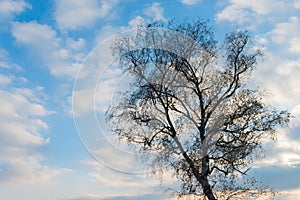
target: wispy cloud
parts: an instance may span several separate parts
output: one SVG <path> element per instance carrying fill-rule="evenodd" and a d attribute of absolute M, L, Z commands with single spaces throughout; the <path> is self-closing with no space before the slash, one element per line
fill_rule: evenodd
<path fill-rule="evenodd" d="M 60 77 L 65 77 L 74 78 L 75 73 L 79 66 L 79 60 L 75 57 L 79 55 L 73 55 L 71 50 L 78 49 L 84 45 L 84 41 L 81 37 L 77 40 L 71 39 L 67 40 L 67 44 L 71 48 L 64 48 L 62 44 L 62 40 L 58 37 L 56 32 L 51 26 L 39 23 L 35 21 L 29 22 L 17 22 L 13 23 L 12 30 L 12 36 L 16 39 L 17 43 L 21 44 L 27 47 L 29 51 L 33 55 L 33 63 L 38 61 L 43 63 L 43 65 L 48 67 L 49 71 L 54 75 Z"/>
<path fill-rule="evenodd" d="M 106 166 L 94 160 L 88 160 L 83 162 L 85 164 L 90 167 L 92 171 L 89 175 L 92 179 L 96 180 L 96 184 L 102 185 L 103 192 L 100 194 L 95 193 L 85 194 L 81 195 L 80 197 L 72 198 L 72 200 L 121 200 L 150 199 L 167 199 L 168 194 L 167 193 L 163 186 L 159 187 L 160 183 L 158 179 L 155 179 L 148 174 L 128 173 L 117 171 Z M 115 191 L 112 195 L 111 190 Z M 121 162 L 123 160 L 118 160 Z"/>
<path fill-rule="evenodd" d="M 112 9 L 118 2 L 118 0 L 104 0 L 100 1 L 94 0 L 55 0 L 55 5 L 56 3 L 54 15 L 56 21 L 59 28 L 64 29 L 76 29 L 84 27 L 91 27 L 96 21 L 104 18 L 111 14 Z"/>
<path fill-rule="evenodd" d="M 276 200 L 294 200 L 298 198 L 299 198 L 300 188 L 296 188 L 298 189 L 284 190 L 280 191 L 280 193 L 278 197 L 277 196 Z"/>
<path fill-rule="evenodd" d="M 129 21 L 128 24 L 131 28 L 135 28 L 142 24 L 154 22 L 152 21 L 161 21 L 166 22 L 167 20 L 167 19 L 164 15 L 164 9 L 161 5 L 161 4 L 157 2 L 153 2 L 150 6 L 146 7 L 140 15 L 138 15 Z"/>
<path fill-rule="evenodd" d="M 71 199 L 72 200 L 142 200 L 140 199 L 147 200 L 159 199 L 161 200 L 165 200 L 169 199 L 164 196 L 166 195 L 159 194 L 158 192 L 158 194 L 154 192 L 155 193 L 149 193 L 138 195 L 114 195 L 103 197 L 102 195 L 88 194 L 82 196 L 77 198 Z"/>
<path fill-rule="evenodd" d="M 190 6 L 200 3 L 202 0 L 181 0 L 182 3 Z"/>
<path fill-rule="evenodd" d="M 0 3 L 0 23 L 1 23 L 12 20 L 15 15 L 19 14 L 25 10 L 31 8 L 31 5 L 25 1 L 23 0 L 17 0 L 13 1 L 9 0 L 1 0 Z"/>
<path fill-rule="evenodd" d="M 282 47 L 286 47 L 283 49 L 287 49 L 292 53 L 300 53 L 300 37 L 298 33 L 300 32 L 300 21 L 299 17 L 293 16 L 294 17 L 290 17 L 288 21 L 286 22 L 279 23 L 275 25 L 275 29 L 271 31 L 271 36 L 272 40 L 274 43 L 282 45 Z"/>
<path fill-rule="evenodd" d="M 164 17 L 164 12 L 163 7 L 159 4 L 161 3 L 153 2 L 151 6 L 145 9 L 145 11 L 144 11 L 147 16 L 151 17 L 155 20 L 160 21 L 164 21 L 168 20 Z"/>
<path fill-rule="evenodd" d="M 268 14 L 281 12 L 280 13 L 287 11 L 289 6 L 292 6 L 287 1 L 281 0 L 275 2 L 271 0 L 255 0 L 251 1 L 235 0 L 230 0 L 228 5 L 220 12 L 216 14 L 216 16 L 219 21 L 224 21 L 222 20 L 229 21 L 235 23 L 241 24 L 245 22 L 257 23 L 258 21 L 262 21 L 270 18 Z"/>
<path fill-rule="evenodd" d="M 24 86 L 26 83 L 26 79 L 9 75 L 6 68 L 6 74 L 0 74 L 2 80 L 0 86 L 0 105 L 1 103 L 0 112 L 0 185 L 13 184 L 11 185 L 25 184 L 48 181 L 55 176 L 63 173 L 64 170 L 52 168 L 42 164 L 43 156 L 35 149 L 47 145 L 50 141 L 48 137 L 44 137 L 42 133 L 48 129 L 48 126 L 44 119 L 47 115 L 51 114 L 51 111 L 47 110 L 43 104 L 43 88 L 39 87 L 33 88 L 29 88 L 22 86 L 18 86 L 21 82 Z"/>

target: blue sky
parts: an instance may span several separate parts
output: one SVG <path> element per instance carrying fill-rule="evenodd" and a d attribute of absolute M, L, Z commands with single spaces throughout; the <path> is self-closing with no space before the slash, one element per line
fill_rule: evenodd
<path fill-rule="evenodd" d="M 120 32 L 134 28 L 138 24 L 152 19 L 166 21 L 174 18 L 177 20 L 202 18 L 209 19 L 214 29 L 217 39 L 221 40 L 227 32 L 238 29 L 249 29 L 258 44 L 264 48 L 265 60 L 259 64 L 251 80 L 253 84 L 270 91 L 266 102 L 277 107 L 289 109 L 295 117 L 291 121 L 290 127 L 279 131 L 277 141 L 267 145 L 266 157 L 256 162 L 252 173 L 282 193 L 278 198 L 293 200 L 300 197 L 300 78 L 300 0 L 294 0 L 171 0 L 162 1 L 130 0 L 47 0 L 41 1 L 27 0 L 0 0 L 0 153 L 0 199 L 23 200 L 53 199 L 62 200 L 91 200 L 100 199 L 104 200 L 151 199 L 167 199 L 165 188 L 175 184 L 171 177 L 165 177 L 161 187 L 159 180 L 136 172 L 141 169 L 130 153 L 118 151 L 103 136 L 93 143 L 94 135 L 89 135 L 86 130 L 97 132 L 99 128 L 88 126 L 96 118 L 90 114 L 75 118 L 77 130 L 73 119 L 72 102 L 72 90 L 76 75 L 83 61 L 86 63 L 94 61 L 90 56 L 85 60 L 93 48 L 100 44 L 94 51 L 102 52 L 106 47 L 104 41 L 111 36 Z M 105 110 L 105 103 L 110 100 L 111 86 L 117 83 L 112 82 L 97 86 L 98 94 L 95 98 L 100 104 L 95 107 L 100 114 Z M 74 107 L 81 114 L 94 107 L 89 99 L 81 98 Z M 84 93 L 78 90 L 76 94 L 85 97 Z M 106 74 L 117 77 L 122 74 Z M 102 124 L 100 115 L 100 127 Z"/>

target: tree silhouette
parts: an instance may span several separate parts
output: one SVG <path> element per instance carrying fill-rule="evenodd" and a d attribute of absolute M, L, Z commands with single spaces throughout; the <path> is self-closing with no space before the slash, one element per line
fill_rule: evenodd
<path fill-rule="evenodd" d="M 114 55 L 120 58 L 119 63 L 130 77 L 130 87 L 123 95 L 116 105 L 112 105 L 106 113 L 107 121 L 113 132 L 122 140 L 135 147 L 144 163 L 152 169 L 162 171 L 171 170 L 181 184 L 181 190 L 177 195 L 197 195 L 202 198 L 211 200 L 218 199 L 229 199 L 237 195 L 246 195 L 250 198 L 261 194 L 268 189 L 253 184 L 255 180 L 246 176 L 251 163 L 261 155 L 262 142 L 265 138 L 274 139 L 277 125 L 286 126 L 291 115 L 286 111 L 278 110 L 265 104 L 262 99 L 263 92 L 247 87 L 247 81 L 255 67 L 258 59 L 262 54 L 259 49 L 255 49 L 250 36 L 247 32 L 239 31 L 227 34 L 222 44 L 215 41 L 212 30 L 205 21 L 199 21 L 178 23 L 174 22 L 164 23 L 159 22 L 139 27 L 133 35 L 123 35 L 114 41 L 112 48 Z M 248 180 L 247 184 L 242 182 Z"/>

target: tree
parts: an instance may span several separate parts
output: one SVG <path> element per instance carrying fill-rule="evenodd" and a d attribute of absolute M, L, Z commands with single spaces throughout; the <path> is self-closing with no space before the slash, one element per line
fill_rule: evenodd
<path fill-rule="evenodd" d="M 259 49 L 255 49 L 250 36 L 247 31 L 237 31 L 226 35 L 225 40 L 222 44 L 216 42 L 211 29 L 205 21 L 199 20 L 194 22 L 185 22 L 178 24 L 174 21 L 167 23 L 154 23 L 139 27 L 135 34 L 126 34 L 119 37 L 113 42 L 112 49 L 120 64 L 131 79 L 130 88 L 124 92 L 116 105 L 112 105 L 106 113 L 107 121 L 113 132 L 122 140 L 135 147 L 145 164 L 154 171 L 170 169 L 181 184 L 179 195 L 198 195 L 211 200 L 223 197 L 229 199 L 235 195 L 247 191 L 249 195 L 260 194 L 267 189 L 254 185 L 252 179 L 245 184 L 241 184 L 252 162 L 261 155 L 262 142 L 266 138 L 274 139 L 277 125 L 286 126 L 291 115 L 286 111 L 281 111 L 267 105 L 263 102 L 263 92 L 247 87 L 247 82 L 262 53 Z"/>

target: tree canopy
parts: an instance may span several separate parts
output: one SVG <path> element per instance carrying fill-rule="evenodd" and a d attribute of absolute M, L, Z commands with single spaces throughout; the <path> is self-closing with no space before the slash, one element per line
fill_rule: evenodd
<path fill-rule="evenodd" d="M 106 113 L 107 121 L 112 131 L 122 140 L 135 147 L 144 163 L 153 170 L 171 170 L 181 184 L 181 190 L 178 195 L 194 195 L 211 200 L 218 199 L 229 199 L 237 195 L 256 196 L 267 190 L 255 185 L 253 179 L 249 178 L 247 183 L 243 183 L 253 160 L 259 158 L 262 145 L 265 139 L 273 139 L 276 135 L 276 126 L 286 126 L 290 117 L 289 111 L 277 109 L 265 104 L 263 100 L 264 95 L 262 91 L 248 87 L 248 80 L 262 54 L 261 50 L 255 47 L 252 39 L 247 31 L 238 31 L 227 34 L 223 43 L 215 41 L 212 29 L 205 20 L 198 21 L 177 23 L 173 21 L 169 23 L 154 23 L 139 27 L 133 35 L 122 35 L 115 40 L 112 47 L 115 56 L 119 58 L 119 63 L 124 71 L 130 76 L 130 88 L 124 92 L 117 104 L 111 106 Z"/>

